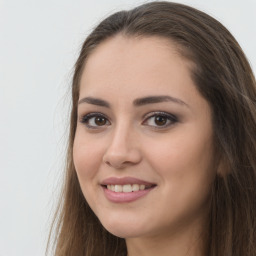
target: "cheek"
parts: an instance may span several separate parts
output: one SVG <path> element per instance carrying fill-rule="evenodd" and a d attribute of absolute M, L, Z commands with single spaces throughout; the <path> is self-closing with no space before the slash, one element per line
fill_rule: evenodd
<path fill-rule="evenodd" d="M 190 166 L 190 167 L 210 164 L 213 155 L 211 143 L 205 142 L 203 143 L 194 139 L 183 141 L 177 137 L 174 139 L 167 139 L 149 144 L 148 147 L 145 147 L 145 151 L 148 156 L 147 158 L 151 161 L 152 165 L 156 166 L 156 169 L 163 167 L 164 168 L 166 167 L 173 171 L 178 168 L 179 169 L 186 166 Z"/>
<path fill-rule="evenodd" d="M 213 156 L 211 140 L 203 140 L 196 138 L 193 136 L 189 138 L 184 136 L 182 137 L 176 136 L 172 139 L 160 141 L 151 146 L 151 150 L 147 150 L 148 157 L 150 164 L 159 176 L 161 181 L 161 192 L 164 204 L 165 211 L 163 219 L 169 219 L 171 218 L 179 220 L 187 221 L 194 216 L 200 216 L 203 211 L 208 204 L 211 189 L 211 185 L 214 179 L 215 175 L 213 164 Z"/>
<path fill-rule="evenodd" d="M 172 134 L 168 134 L 160 140 L 151 141 L 151 147 L 145 147 L 145 151 L 152 167 L 158 173 L 161 178 L 162 182 L 169 194 L 177 194 L 177 197 L 186 198 L 194 195 L 195 193 L 195 199 L 198 195 L 201 199 L 200 193 L 208 194 L 211 184 L 215 177 L 214 162 L 214 158 L 211 133 L 208 133 L 199 131 L 190 127 L 190 130 L 174 132 Z"/>
<path fill-rule="evenodd" d="M 95 210 L 95 203 L 98 202 L 97 191 L 99 187 L 98 184 L 97 175 L 101 165 L 102 161 L 101 162 L 102 156 L 102 148 L 100 147 L 100 143 L 96 143 L 92 141 L 88 138 L 83 133 L 78 130 L 75 137 L 73 149 L 73 157 L 75 169 L 77 174 L 81 189 L 86 200 L 89 205 Z"/>
<path fill-rule="evenodd" d="M 150 157 L 147 158 L 151 160 L 153 165 L 158 165 L 158 167 L 166 167 L 173 171 L 177 170 L 182 171 L 182 169 L 186 170 L 186 167 L 191 169 L 194 167 L 199 171 L 208 169 L 207 166 L 211 165 L 213 161 L 213 154 L 212 137 L 211 128 L 207 126 L 205 127 L 201 127 L 198 125 L 192 124 L 190 125 L 183 125 L 174 130 L 169 133 L 164 134 L 162 137 L 157 139 L 153 138 L 149 141 L 142 142 L 146 145 L 145 149 Z"/>
<path fill-rule="evenodd" d="M 102 150 L 98 143 L 91 143 L 91 141 L 78 131 L 75 137 L 73 151 L 73 158 L 75 167 L 79 180 L 80 183 L 83 183 L 89 181 L 91 182 L 94 177 L 97 173 L 97 169 L 98 170 L 101 163 L 102 155 Z"/>

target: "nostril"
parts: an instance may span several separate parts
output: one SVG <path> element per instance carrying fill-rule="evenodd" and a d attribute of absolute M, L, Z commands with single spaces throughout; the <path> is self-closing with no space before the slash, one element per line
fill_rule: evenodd
<path fill-rule="evenodd" d="M 113 159 L 112 161 L 106 160 L 104 162 L 104 159 L 103 159 L 104 163 L 109 166 L 112 167 L 119 169 L 123 168 L 128 164 L 126 163 L 130 163 L 127 161 L 123 161 L 123 162 L 117 159 Z"/>
<path fill-rule="evenodd" d="M 109 161 L 105 161 L 105 162 L 108 166 L 112 166 L 111 165 Z"/>

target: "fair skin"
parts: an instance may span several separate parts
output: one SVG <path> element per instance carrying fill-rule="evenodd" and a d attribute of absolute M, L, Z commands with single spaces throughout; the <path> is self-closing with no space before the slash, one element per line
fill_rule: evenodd
<path fill-rule="evenodd" d="M 135 38 L 118 35 L 98 45 L 88 59 L 82 75 L 78 108 L 78 120 L 73 152 L 74 162 L 80 184 L 84 195 L 88 203 L 105 228 L 114 235 L 125 238 L 129 256 L 160 255 L 198 256 L 203 255 L 203 245 L 202 238 L 206 227 L 209 202 L 210 189 L 216 173 L 214 162 L 213 135 L 210 108 L 208 103 L 199 93 L 190 76 L 190 70 L 193 65 L 179 55 L 173 43 L 163 38 L 153 37 Z M 107 196 L 116 193 L 112 191 L 108 192 L 104 180 L 114 178 L 132 177 L 153 184 L 152 188 L 143 196 L 131 201 L 122 201 L 125 197 L 120 196 L 116 202 Z M 156 99 L 151 97 L 160 96 Z"/>

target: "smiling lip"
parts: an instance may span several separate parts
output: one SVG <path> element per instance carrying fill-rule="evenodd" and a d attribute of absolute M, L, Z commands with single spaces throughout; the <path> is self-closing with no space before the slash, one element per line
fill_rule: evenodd
<path fill-rule="evenodd" d="M 101 182 L 101 185 L 117 185 L 134 184 L 143 185 L 148 186 L 152 186 L 156 184 L 148 182 L 132 177 L 127 177 L 119 178 L 115 177 L 111 177 L 106 179 Z"/>
<path fill-rule="evenodd" d="M 134 201 L 146 195 L 156 187 L 156 184 L 155 184 L 135 178 L 131 177 L 118 178 L 116 177 L 111 177 L 102 181 L 101 185 L 103 189 L 104 193 L 104 194 L 109 201 L 116 203 L 125 203 Z M 130 192 L 115 192 L 108 189 L 107 190 L 107 185 L 125 185 L 128 184 L 133 184 L 144 185 L 149 188 L 142 190 Z"/>

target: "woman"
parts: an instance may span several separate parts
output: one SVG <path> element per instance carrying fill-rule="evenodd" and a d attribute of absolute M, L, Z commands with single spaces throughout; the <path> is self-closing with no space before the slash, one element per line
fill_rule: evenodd
<path fill-rule="evenodd" d="M 87 256 L 98 255 L 181 255 L 256 256 L 256 88 L 253 73 L 239 45 L 229 32 L 217 21 L 200 11 L 184 5 L 167 2 L 152 2 L 138 7 L 132 10 L 115 13 L 100 23 L 85 41 L 75 67 L 72 88 L 72 105 L 66 178 L 61 201 L 56 216 L 56 256 L 65 255 Z"/>

